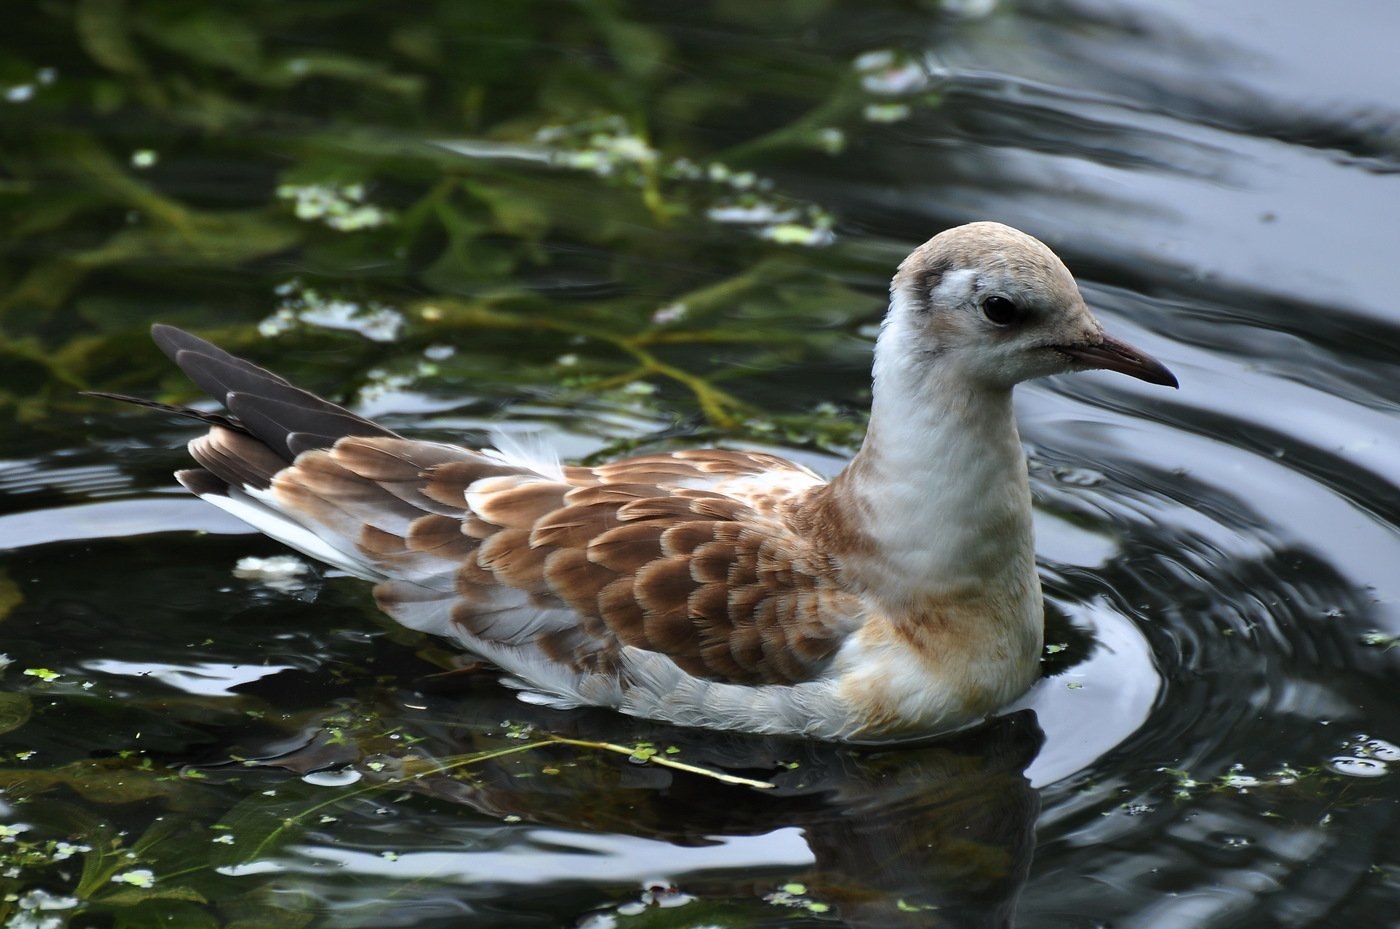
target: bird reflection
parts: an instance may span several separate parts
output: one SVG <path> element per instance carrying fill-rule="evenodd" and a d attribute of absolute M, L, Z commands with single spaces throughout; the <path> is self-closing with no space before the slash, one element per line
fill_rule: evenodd
<path fill-rule="evenodd" d="M 402 773 L 430 772 L 397 782 L 395 786 L 473 808 L 491 816 L 569 830 L 630 835 L 685 846 L 713 845 L 732 837 L 765 835 L 780 829 L 800 829 L 813 858 L 809 873 L 791 878 L 849 927 L 1008 927 L 1030 866 L 1040 799 L 1024 775 L 1044 741 L 1033 711 L 1016 712 L 954 736 L 918 745 L 863 747 L 682 729 L 639 721 L 626 728 L 625 743 L 648 742 L 689 764 L 771 782 L 771 791 L 731 785 L 703 776 L 564 746 L 510 754 L 440 773 L 422 762 L 487 753 L 548 734 L 579 740 L 617 742 L 618 717 L 602 711 L 559 712 L 523 705 L 493 688 L 464 700 L 385 699 L 372 712 L 380 722 L 393 721 L 415 737 L 410 756 L 394 760 L 383 743 L 326 740 L 322 726 L 310 743 L 260 763 L 301 772 L 374 760 L 373 769 Z M 708 873 L 700 878 L 672 875 L 685 893 L 742 896 L 772 888 L 757 878 L 719 887 Z M 508 720 L 518 742 L 504 739 L 501 720 Z"/>

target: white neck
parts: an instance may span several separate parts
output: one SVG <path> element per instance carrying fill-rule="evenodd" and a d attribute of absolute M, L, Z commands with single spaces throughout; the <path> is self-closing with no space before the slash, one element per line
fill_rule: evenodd
<path fill-rule="evenodd" d="M 869 556 L 850 559 L 850 567 L 871 592 L 887 603 L 916 604 L 928 598 L 997 596 L 997 591 L 1034 589 L 1039 610 L 1027 468 L 1014 417 L 1010 390 L 978 385 L 960 376 L 953 359 L 911 354 L 906 308 L 895 306 L 883 328 L 876 349 L 874 392 L 870 425 L 864 445 L 850 465 L 833 484 L 833 494 L 849 499 L 844 514 L 858 523 L 875 550 Z"/>

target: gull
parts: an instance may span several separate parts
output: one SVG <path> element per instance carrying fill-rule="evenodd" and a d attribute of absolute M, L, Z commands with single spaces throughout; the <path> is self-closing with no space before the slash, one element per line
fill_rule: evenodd
<path fill-rule="evenodd" d="M 829 483 L 807 468 L 766 452 L 705 448 L 646 454 L 591 467 L 542 462 L 511 448 L 478 450 L 401 436 L 177 328 L 156 324 L 152 339 L 196 384 L 225 406 L 227 414 L 145 404 L 204 420 L 211 429 L 188 444 L 198 467 L 175 475 L 188 490 L 294 549 L 374 584 L 377 605 L 402 625 L 448 638 L 499 669 L 524 700 L 563 708 L 592 705 L 680 725 L 853 742 L 878 742 L 928 736 L 975 724 L 1021 694 L 1039 677 L 1044 604 L 1035 559 L 1028 471 L 1011 402 L 1016 383 L 1058 373 L 1103 369 L 1175 388 L 1177 380 L 1163 364 L 1103 331 L 1064 264 L 1039 240 L 1002 224 L 978 222 L 944 231 L 913 251 L 898 267 L 874 351 L 872 408 L 863 444 L 848 465 Z"/>

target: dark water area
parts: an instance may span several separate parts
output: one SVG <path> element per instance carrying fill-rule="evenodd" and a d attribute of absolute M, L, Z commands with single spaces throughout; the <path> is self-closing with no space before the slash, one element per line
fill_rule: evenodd
<path fill-rule="evenodd" d="M 713 926 L 1382 927 L 1400 920 L 1400 73 L 1392 62 L 1400 9 L 1361 1 L 1321 6 L 1199 2 L 622 2 L 191 4 L 169 0 L 39 0 L 8 11 L 0 71 L 0 927 L 708 927 Z M 482 444 L 496 431 L 582 461 L 701 443 L 773 449 L 831 475 L 858 445 L 869 395 L 869 351 L 893 266 L 942 228 L 981 218 L 1023 227 L 1062 254 L 1107 328 L 1165 361 L 1183 382 L 1176 393 L 1105 373 L 1059 377 L 1017 389 L 1049 616 L 1044 680 L 985 728 L 926 745 L 865 749 L 676 729 L 603 712 L 533 708 L 440 644 L 379 617 L 365 584 L 307 564 L 173 485 L 194 425 L 79 396 L 87 388 L 189 402 L 194 391 L 148 342 L 151 322 L 183 324 L 410 435 Z M 716 771 L 775 784 L 764 791 L 715 779 Z"/>

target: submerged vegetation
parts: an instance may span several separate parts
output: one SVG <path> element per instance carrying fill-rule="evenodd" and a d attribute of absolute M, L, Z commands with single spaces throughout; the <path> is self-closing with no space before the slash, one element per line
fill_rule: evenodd
<path fill-rule="evenodd" d="M 407 393 L 485 398 L 487 408 L 539 402 L 644 412 L 654 434 L 603 436 L 615 444 L 657 440 L 671 431 L 846 448 L 860 435 L 860 419 L 765 377 L 799 361 L 849 364 L 856 410 L 864 377 L 858 327 L 878 316 L 890 256 L 851 253 L 834 236 L 839 217 L 781 179 L 793 158 L 839 160 L 851 136 L 935 102 L 918 64 L 900 53 L 823 36 L 824 0 L 764 5 L 719 2 L 698 22 L 683 4 L 630 4 L 609 0 L 418 4 L 412 15 L 372 2 L 213 5 L 167 0 L 42 0 L 11 11 L 0 77 L 0 438 L 20 449 L 64 416 L 100 410 L 77 392 L 99 388 L 185 399 L 190 391 L 147 341 L 153 320 L 192 327 L 352 403 Z M 424 777 L 472 779 L 480 762 L 554 753 L 511 777 L 577 777 L 580 766 L 611 771 L 607 753 L 705 778 L 672 747 L 533 734 L 514 727 L 472 730 L 470 751 L 445 762 L 404 753 L 403 733 L 353 709 L 315 722 L 245 696 L 154 698 L 113 689 L 54 658 L 55 667 L 0 667 L 0 926 L 55 929 L 76 918 L 111 926 L 290 927 L 309 925 L 325 904 L 284 883 L 266 863 L 310 831 L 335 832 L 346 808 L 361 816 Z M 233 727 L 240 718 L 270 739 L 312 734 L 315 759 L 229 762 L 234 745 L 212 746 L 213 767 L 191 764 L 164 728 Z M 341 665 L 328 673 L 360 689 L 373 684 L 363 671 Z M 781 905 L 819 913 L 823 906 L 782 890 Z M 0 607 L 6 615 L 24 599 L 5 578 Z M 126 714 L 113 728 L 73 721 L 106 719 L 119 704 Z M 771 43 L 773 31 L 808 37 L 790 47 Z M 714 55 L 709 29 L 739 54 Z M 286 781 L 329 766 L 340 773 Z"/>
<path fill-rule="evenodd" d="M 0 197 L 0 412 L 31 425 L 82 388 L 137 388 L 166 376 L 169 393 L 185 391 L 145 344 L 144 328 L 155 318 L 212 332 L 231 349 L 260 355 L 258 322 L 288 348 L 332 349 L 347 398 L 388 378 L 393 387 L 493 392 L 503 400 L 541 390 L 616 395 L 631 404 L 655 389 L 717 430 L 764 433 L 778 427 L 799 440 L 847 444 L 852 429 L 788 398 L 774 410 L 759 402 L 762 374 L 830 347 L 879 310 L 878 291 L 850 286 L 887 275 L 887 262 L 866 263 L 833 243 L 834 218 L 824 206 L 784 189 L 779 174 L 792 157 L 832 158 L 889 113 L 871 107 L 934 104 L 918 64 L 898 53 L 812 39 L 787 48 L 763 44 L 764 57 L 716 57 L 680 5 L 544 1 L 503 4 L 428 3 L 409 16 L 369 3 L 258 4 L 232 9 L 157 0 L 81 0 L 25 5 L 4 57 L 3 187 Z M 725 44 L 741 51 L 775 29 L 819 37 L 826 1 L 763 6 L 718 3 L 703 28 L 725 30 Z"/>
<path fill-rule="evenodd" d="M 1034 923 L 1208 921 L 1190 906 L 1217 901 L 1220 925 L 1321 924 L 1306 914 L 1332 905 L 1337 926 L 1396 910 L 1393 688 L 1397 632 L 1385 622 L 1384 551 L 1370 520 L 1383 517 L 1380 423 L 1384 392 L 1299 391 L 1353 363 L 1365 383 L 1388 384 L 1371 333 L 1338 308 L 1288 303 L 1227 277 L 1110 255 L 1083 277 L 1122 322 L 1129 315 L 1183 355 L 1204 388 L 1148 409 L 1093 382 L 1025 391 L 1044 424 L 1028 431 L 1050 621 L 1043 665 L 1062 743 L 1044 754 L 1034 713 L 1011 714 L 962 741 L 870 751 L 678 731 L 615 715 L 533 708 L 463 665 L 462 655 L 380 618 L 363 585 L 322 574 L 261 537 L 225 534 L 216 511 L 169 488 L 189 426 L 79 395 L 91 389 L 186 401 L 195 391 L 148 340 L 152 321 L 181 325 L 407 432 L 477 441 L 491 425 L 550 428 L 576 458 L 674 442 L 766 443 L 799 457 L 852 449 L 864 428 L 871 341 L 892 267 L 940 213 L 942 143 L 970 141 L 970 160 L 997 149 L 1083 163 L 1113 183 L 1169 165 L 1176 197 L 1208 140 L 1207 200 L 1255 169 L 1231 156 L 1217 97 L 1161 96 L 1129 36 L 1159 28 L 1150 18 L 1032 3 L 1018 12 L 981 0 L 573 0 L 191 3 L 186 0 L 28 0 L 8 7 L 0 66 L 0 519 L 26 536 L 0 563 L 0 929 L 581 926 L 585 929 L 774 925 L 1005 925 L 1025 886 Z M 1125 60 L 1137 97 L 1000 69 L 1056 50 L 1028 47 L 1048 34 L 1121 43 L 1091 63 L 1098 80 Z M 1018 173 L 994 175 L 1035 208 L 1104 196 L 1102 236 L 1139 203 L 1048 169 L 1052 198 Z M 933 76 L 942 40 L 982 29 L 997 51 L 961 81 Z M 1255 394 L 1276 405 L 1320 401 L 1335 432 L 1261 415 Z M 1233 93 L 1224 53 L 1204 44 L 1189 66 L 1215 94 Z M 998 23 L 1073 20 L 1018 47 Z M 1179 234 L 1175 201 L 1157 203 L 1164 243 Z M 1270 128 L 1252 101 L 1234 125 L 1242 135 Z M 1173 135 L 1183 113 L 1208 135 Z M 1033 759 L 1054 774 L 1029 786 Z"/>

